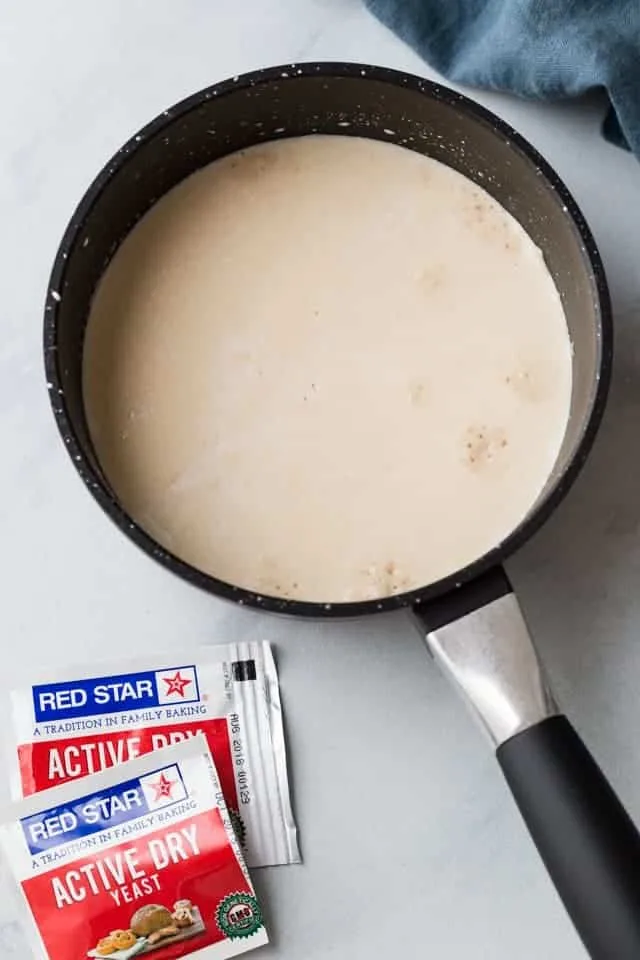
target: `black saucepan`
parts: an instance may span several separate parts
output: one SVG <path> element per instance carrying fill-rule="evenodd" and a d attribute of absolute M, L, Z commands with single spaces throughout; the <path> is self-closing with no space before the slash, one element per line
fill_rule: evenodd
<path fill-rule="evenodd" d="M 218 596 L 269 611 L 312 617 L 346 617 L 403 607 L 412 608 L 432 652 L 468 698 L 494 743 L 499 761 L 534 840 L 590 955 L 607 960 L 640 957 L 640 837 L 592 758 L 554 703 L 514 596 L 500 564 L 540 526 L 570 487 L 590 448 L 602 414 L 610 376 L 612 333 L 607 287 L 599 255 L 584 220 L 564 185 L 534 149 L 502 121 L 459 94 L 414 76 L 362 65 L 319 63 L 273 68 L 219 83 L 166 111 L 125 144 L 95 179 L 72 218 L 56 257 L 46 303 L 44 349 L 50 396 L 60 432 L 77 469 L 99 504 L 129 538 L 173 572 Z M 573 387 L 570 417 L 559 457 L 542 495 L 523 523 L 489 553 L 455 575 L 412 592 L 374 601 L 324 605 L 260 596 L 208 576 L 176 558 L 148 536 L 120 506 L 102 472 L 88 434 L 83 403 L 81 369 L 84 332 L 94 288 L 113 253 L 134 224 L 156 200 L 193 171 L 223 155 L 263 140 L 316 133 L 369 137 L 401 144 L 444 162 L 485 188 L 518 220 L 542 251 L 561 296 L 573 344 Z"/>

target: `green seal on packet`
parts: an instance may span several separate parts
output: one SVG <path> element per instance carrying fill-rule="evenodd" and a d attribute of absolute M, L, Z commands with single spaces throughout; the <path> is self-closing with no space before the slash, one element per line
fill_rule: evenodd
<path fill-rule="evenodd" d="M 263 926 L 262 912 L 255 897 L 246 893 L 234 893 L 227 896 L 219 905 L 216 912 L 216 922 L 221 932 L 231 940 L 250 937 L 257 933 Z"/>

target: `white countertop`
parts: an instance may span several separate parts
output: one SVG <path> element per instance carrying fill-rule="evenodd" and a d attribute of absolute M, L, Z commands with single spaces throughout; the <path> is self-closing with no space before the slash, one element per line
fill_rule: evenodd
<path fill-rule="evenodd" d="M 43 297 L 52 260 L 70 212 L 97 170 L 131 133 L 170 104 L 217 80 L 267 64 L 303 59 L 358 59 L 432 75 L 422 61 L 373 20 L 357 0 L 153 0 L 115 0 L 100 4 L 71 0 L 23 0 L 6 6 L 0 27 L 0 274 L 2 287 L 0 373 L 2 643 L 21 665 L 179 647 L 182 643 L 265 637 L 277 645 L 304 866 L 258 871 L 256 878 L 274 943 L 260 955 L 288 960 L 387 960 L 391 957 L 508 960 L 576 960 L 585 956 L 517 815 L 487 743 L 429 659 L 407 617 L 395 614 L 363 622 L 324 625 L 286 621 L 234 608 L 179 581 L 144 556 L 106 519 L 83 488 L 57 436 L 46 393 L 40 346 Z M 567 502 L 509 568 L 560 698 L 634 816 L 640 820 L 640 756 L 634 742 L 640 726 L 639 480 L 640 350 L 640 167 L 635 159 L 599 139 L 602 102 L 545 107 L 495 95 L 471 93 L 518 128 L 545 154 L 577 197 L 601 247 L 616 308 L 618 347 L 610 408 L 596 450 Z M 25 958 L 25 945 L 4 886 L 0 890 L 0 954 L 5 958 Z"/>

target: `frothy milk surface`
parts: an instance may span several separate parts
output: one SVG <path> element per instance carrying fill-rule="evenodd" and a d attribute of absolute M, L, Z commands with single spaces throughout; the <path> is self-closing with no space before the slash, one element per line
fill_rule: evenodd
<path fill-rule="evenodd" d="M 506 536 L 530 510 L 554 465 L 568 418 L 571 387 L 571 345 L 559 296 L 539 251 L 514 219 L 482 189 L 442 164 L 390 144 L 348 137 L 309 136 L 264 144 L 220 160 L 190 177 L 154 206 L 121 244 L 96 293 L 85 340 L 84 389 L 91 435 L 105 473 L 123 506 L 158 542 L 195 567 L 258 593 L 326 602 L 382 597 L 430 583 L 473 561 Z"/>

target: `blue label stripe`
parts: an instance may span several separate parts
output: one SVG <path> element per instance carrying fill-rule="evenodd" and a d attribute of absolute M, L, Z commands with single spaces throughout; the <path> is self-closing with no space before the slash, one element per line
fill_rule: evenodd
<path fill-rule="evenodd" d="M 180 782 L 181 794 L 179 798 L 167 797 L 164 803 L 161 798 L 150 809 L 141 782 L 141 777 L 123 782 L 112 788 L 97 793 L 85 795 L 70 803 L 49 808 L 20 820 L 24 836 L 31 854 L 36 855 L 56 847 L 97 833 L 143 816 L 153 811 L 165 808 L 183 800 L 187 795 L 185 786 L 179 767 L 173 765 L 151 771 L 142 777 L 145 781 L 154 776 L 160 777 L 169 771 L 172 783 Z"/>
<path fill-rule="evenodd" d="M 179 705 L 198 702 L 200 697 L 197 673 L 194 664 L 151 671 L 97 677 L 74 681 L 34 685 L 32 689 L 32 695 L 35 721 L 39 723 L 75 719 L 134 710 L 142 710 L 160 706 Z M 180 671 L 190 671 L 190 681 L 183 696 L 176 694 L 174 699 L 167 700 L 164 685 L 169 676 L 180 674 Z"/>

